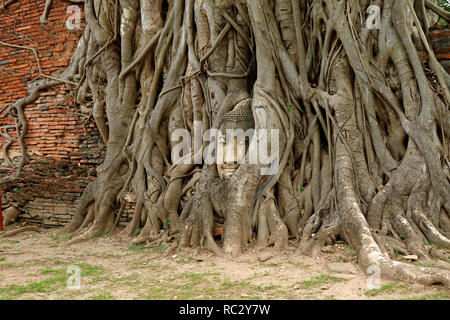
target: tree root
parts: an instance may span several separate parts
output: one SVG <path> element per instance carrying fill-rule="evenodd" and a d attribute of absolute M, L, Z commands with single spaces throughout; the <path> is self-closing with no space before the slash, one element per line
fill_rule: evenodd
<path fill-rule="evenodd" d="M 39 227 L 35 226 L 26 226 L 28 227 L 23 227 L 19 229 L 14 230 L 6 231 L 1 234 L 0 233 L 0 238 L 8 237 L 12 236 L 25 232 L 32 231 L 39 232 L 41 231 Z"/>

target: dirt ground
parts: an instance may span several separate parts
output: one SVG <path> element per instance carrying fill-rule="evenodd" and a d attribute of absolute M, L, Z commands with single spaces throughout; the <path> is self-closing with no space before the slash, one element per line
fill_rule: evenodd
<path fill-rule="evenodd" d="M 441 286 L 427 287 L 382 279 L 380 289 L 369 289 L 367 285 L 368 276 L 356 264 L 357 249 L 353 249 L 344 244 L 338 244 L 327 248 L 319 257 L 313 258 L 300 255 L 295 249 L 295 242 L 284 252 L 275 252 L 269 249 L 259 249 L 251 245 L 242 256 L 234 260 L 219 258 L 206 251 L 190 249 L 164 256 L 166 246 L 147 247 L 134 245 L 117 237 L 104 236 L 88 242 L 69 246 L 63 245 L 67 240 L 55 234 L 56 229 L 33 232 L 26 232 L 7 238 L 0 238 L 0 299 L 206 299 L 345 299 L 450 299 L 450 291 Z M 74 264 L 81 272 L 79 289 L 68 288 L 68 281 Z M 352 263 L 354 267 L 337 274 L 330 270 L 329 263 Z"/>

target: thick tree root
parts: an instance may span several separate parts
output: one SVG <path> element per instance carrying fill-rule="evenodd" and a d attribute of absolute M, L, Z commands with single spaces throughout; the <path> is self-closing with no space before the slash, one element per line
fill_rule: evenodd
<path fill-rule="evenodd" d="M 35 232 L 39 232 L 41 231 L 39 227 L 35 226 L 26 226 L 28 227 L 23 227 L 15 230 L 5 231 L 1 233 L 0 234 L 0 238 L 8 237 L 12 236 L 25 232 L 33 231 Z"/>

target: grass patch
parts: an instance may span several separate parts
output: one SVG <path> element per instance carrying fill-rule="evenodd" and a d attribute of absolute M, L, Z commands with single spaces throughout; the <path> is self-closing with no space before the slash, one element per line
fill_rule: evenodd
<path fill-rule="evenodd" d="M 418 296 L 410 297 L 405 300 L 446 300 L 450 299 L 450 291 L 446 290 L 441 290 L 434 293 L 429 293 Z"/>
<path fill-rule="evenodd" d="M 352 256 L 354 257 L 358 255 L 360 250 L 360 248 L 357 248 L 347 247 L 345 250 Z"/>
<path fill-rule="evenodd" d="M 227 289 L 247 289 L 252 287 L 252 283 L 251 282 L 247 280 L 239 281 L 231 281 L 227 279 L 226 279 L 222 282 L 221 286 L 222 288 Z"/>
<path fill-rule="evenodd" d="M 146 293 L 144 297 L 144 299 L 151 300 L 156 300 L 165 299 L 163 300 L 169 299 L 173 297 L 173 295 L 170 290 L 167 290 L 167 288 L 155 286 L 149 286 Z"/>
<path fill-rule="evenodd" d="M 75 264 L 76 266 L 80 267 L 81 271 L 81 276 L 93 276 L 97 275 L 102 272 L 103 272 L 103 267 L 99 266 L 95 266 L 84 262 L 83 263 L 79 263 Z"/>
<path fill-rule="evenodd" d="M 290 260 L 286 260 L 285 262 L 286 264 L 290 264 L 300 269 L 305 270 L 311 267 L 311 265 L 309 265 L 299 262 L 292 261 Z"/>
<path fill-rule="evenodd" d="M 0 289 L 0 295 L 1 299 L 15 299 L 20 298 L 23 294 L 45 293 L 49 294 L 65 287 L 70 274 L 68 273 L 66 268 L 45 268 L 38 273 L 41 275 L 53 275 L 53 277 L 37 282 L 28 283 L 23 285 L 18 285 L 14 284 Z M 103 271 L 103 267 L 96 266 L 83 262 L 74 265 L 80 267 L 81 277 L 93 277 L 98 276 Z M 18 265 L 12 264 L 14 268 Z"/>
<path fill-rule="evenodd" d="M 22 285 L 9 285 L 8 287 L 0 289 L 2 299 L 12 299 L 17 298 L 25 294 L 40 293 L 45 293 L 49 294 L 59 288 L 63 287 L 67 280 L 68 276 L 58 276 L 54 277 L 38 282 L 33 282 L 28 284 Z"/>
<path fill-rule="evenodd" d="M 169 247 L 166 245 L 162 245 L 158 246 L 153 246 L 149 247 L 151 250 L 157 253 L 162 253 Z"/>
<path fill-rule="evenodd" d="M 132 285 L 141 284 L 142 282 L 140 279 L 141 276 L 137 273 L 134 273 L 130 275 L 125 275 L 121 276 L 114 280 L 114 282 L 119 282 L 122 284 L 128 285 Z"/>
<path fill-rule="evenodd" d="M 166 245 L 154 246 L 146 246 L 133 244 L 128 247 L 128 250 L 134 251 L 151 250 L 152 250 L 158 253 L 162 253 L 167 247 Z"/>
<path fill-rule="evenodd" d="M 75 232 L 70 232 L 72 233 L 64 234 L 63 237 L 63 241 L 67 241 L 69 240 L 73 237 L 74 233 Z"/>
<path fill-rule="evenodd" d="M 192 261 L 183 259 L 179 259 L 175 261 L 177 264 L 188 264 Z"/>
<path fill-rule="evenodd" d="M 431 268 L 436 268 L 435 262 L 432 262 L 425 264 L 418 262 L 414 262 L 414 265 L 422 267 Z"/>
<path fill-rule="evenodd" d="M 363 293 L 368 296 L 376 296 L 382 294 L 388 294 L 395 293 L 398 288 L 400 285 L 400 283 L 396 282 L 390 282 L 384 285 L 379 288 L 376 288 L 368 290 L 367 290 Z"/>
<path fill-rule="evenodd" d="M 59 234 L 50 234 L 49 236 L 51 240 L 55 241 L 59 240 Z"/>
<path fill-rule="evenodd" d="M 240 281 L 232 282 L 226 279 L 219 278 L 219 273 L 208 272 L 199 273 L 184 273 L 166 277 L 162 283 L 160 279 L 153 278 L 149 278 L 145 286 L 145 293 L 138 295 L 146 299 L 172 299 L 175 297 L 178 299 L 226 299 L 231 297 L 235 298 L 240 296 L 243 292 L 248 293 L 245 298 L 254 299 L 250 295 L 258 293 L 258 288 L 247 281 Z"/>
<path fill-rule="evenodd" d="M 149 249 L 149 247 L 142 245 L 133 244 L 128 247 L 128 250 L 135 251 L 140 251 Z"/>
<path fill-rule="evenodd" d="M 81 274 L 82 278 L 84 276 L 98 276 L 103 270 L 103 268 L 99 266 L 95 266 L 84 262 L 83 263 L 73 264 L 76 266 L 80 267 Z M 67 272 L 67 268 L 60 268 L 58 269 L 48 268 L 40 271 L 40 274 L 46 274 L 61 275 L 70 274 Z M 60 263 L 62 263 L 61 260 Z"/>
<path fill-rule="evenodd" d="M 261 263 L 262 266 L 267 267 L 274 267 L 281 266 L 282 263 L 280 262 L 272 262 L 268 263 Z"/>
<path fill-rule="evenodd" d="M 23 265 L 19 265 L 14 263 L 4 263 L 0 265 L 0 268 L 13 268 L 20 267 Z"/>
<path fill-rule="evenodd" d="M 48 274 L 61 275 L 66 273 L 64 269 L 43 269 L 45 270 L 41 270 L 40 274 Z"/>
<path fill-rule="evenodd" d="M 111 293 L 107 292 L 108 293 L 103 293 L 95 295 L 90 297 L 89 300 L 109 300 L 114 299 L 113 295 Z"/>
<path fill-rule="evenodd" d="M 303 270 L 305 270 L 312 266 L 303 263 L 290 260 L 283 260 L 281 261 L 264 263 L 260 263 L 259 266 L 266 267 L 277 267 L 281 266 L 285 264 L 288 264 Z"/>
<path fill-rule="evenodd" d="M 94 275 L 91 279 L 90 284 L 94 285 L 100 282 L 105 281 L 109 281 L 111 279 L 109 275 Z"/>
<path fill-rule="evenodd" d="M 318 288 L 323 285 L 325 284 L 336 283 L 344 281 L 346 281 L 345 279 L 339 278 L 334 277 L 327 274 L 321 274 L 319 275 L 314 277 L 309 280 L 305 280 L 301 283 L 304 288 Z"/>

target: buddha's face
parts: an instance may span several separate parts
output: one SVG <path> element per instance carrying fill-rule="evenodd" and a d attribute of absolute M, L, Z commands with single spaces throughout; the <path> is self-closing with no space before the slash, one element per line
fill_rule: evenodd
<path fill-rule="evenodd" d="M 226 116 L 220 128 L 220 135 L 218 138 L 218 148 L 222 149 L 222 154 L 217 154 L 220 158 L 217 165 L 218 173 L 222 179 L 227 179 L 232 176 L 244 161 L 250 138 L 248 129 L 254 129 L 254 125 L 250 109 L 246 110 L 249 112 L 245 117 L 242 112 L 242 105 L 249 109 L 250 105 L 250 99 L 248 99 L 238 104 L 236 108 Z M 237 111 L 236 109 L 240 107 Z"/>
<path fill-rule="evenodd" d="M 238 133 L 245 133 L 250 127 L 246 122 L 238 122 L 236 123 L 226 124 L 221 127 L 221 134 L 218 139 L 219 148 L 222 150 L 222 156 L 218 165 L 218 171 L 221 178 L 226 179 L 233 175 L 239 167 L 239 165 L 245 161 L 245 155 L 248 148 L 249 141 L 249 137 Z M 234 129 L 243 129 L 237 131 Z M 232 126 L 237 128 L 229 128 Z"/>

